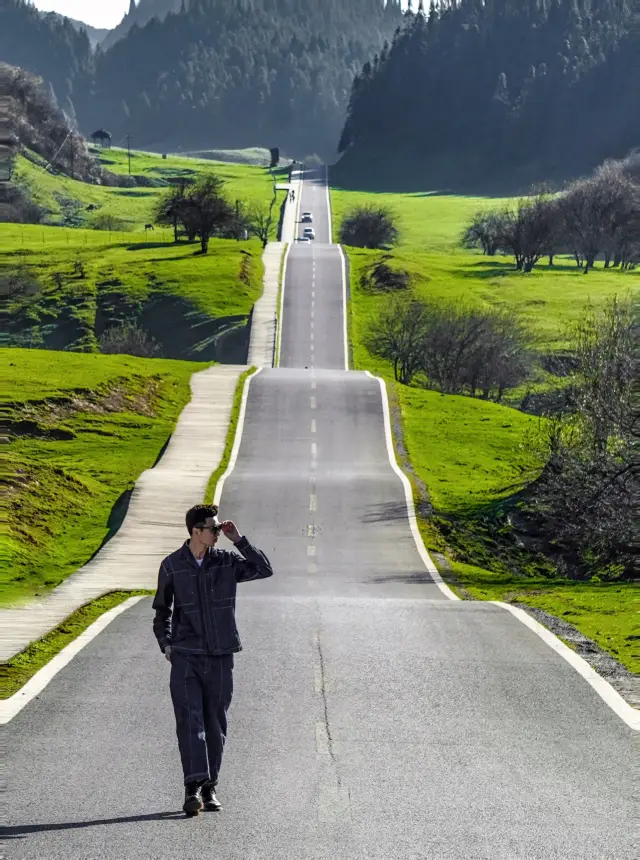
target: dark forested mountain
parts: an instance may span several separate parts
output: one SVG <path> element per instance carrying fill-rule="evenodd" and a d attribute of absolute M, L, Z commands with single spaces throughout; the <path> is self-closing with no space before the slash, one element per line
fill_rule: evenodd
<path fill-rule="evenodd" d="M 61 105 L 69 94 L 85 133 L 102 126 L 109 128 L 117 140 L 129 131 L 136 147 L 228 148 L 255 145 L 280 146 L 284 151 L 302 156 L 315 152 L 327 158 L 334 158 L 354 75 L 404 20 L 399 0 L 219 0 L 133 0 L 129 14 L 92 54 L 87 40 L 69 24 L 38 15 L 25 0 L 0 0 L 3 12 L 0 58 L 51 80 Z"/>
<path fill-rule="evenodd" d="M 130 0 L 130 8 L 120 24 L 108 33 L 102 42 L 102 48 L 106 49 L 125 36 L 134 25 L 141 27 L 145 25 L 155 17 L 162 21 L 170 12 L 178 12 L 182 5 L 182 0 L 138 0 L 137 6 L 135 0 Z"/>
<path fill-rule="evenodd" d="M 466 169 L 469 174 L 530 168 L 528 174 L 560 176 L 589 169 L 607 157 L 624 156 L 632 147 L 640 145 L 640 111 L 637 106 L 640 89 L 640 28 L 630 0 L 448 0 L 410 16 L 391 44 L 364 66 L 354 81 L 348 113 L 339 148 L 345 154 L 338 169 L 339 175 L 377 173 L 383 169 L 391 179 L 390 164 L 432 165 L 431 176 L 439 174 L 445 182 Z"/>
<path fill-rule="evenodd" d="M 52 87 L 59 104 L 66 110 L 73 112 L 68 99 L 82 98 L 82 92 L 78 89 L 86 87 L 91 68 L 92 52 L 90 41 L 85 30 L 78 30 L 70 20 L 53 13 L 44 15 L 25 0 L 0 0 L 0 60 L 38 74 Z"/>
<path fill-rule="evenodd" d="M 385 7 L 383 0 L 326 0 L 308 3 L 292 0 L 186 0 L 178 13 L 130 30 L 127 36 L 96 56 L 93 92 L 82 115 L 90 125 L 106 125 L 117 135 L 129 130 L 139 146 L 232 147 L 260 144 L 277 146 L 302 155 L 317 152 L 329 157 L 334 154 L 354 74 L 368 56 L 381 46 L 402 20 L 401 5 L 393 0 Z"/>

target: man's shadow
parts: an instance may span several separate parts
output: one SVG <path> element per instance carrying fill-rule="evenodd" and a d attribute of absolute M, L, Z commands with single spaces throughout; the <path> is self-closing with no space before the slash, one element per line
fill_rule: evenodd
<path fill-rule="evenodd" d="M 104 825 L 150 821 L 160 821 L 189 820 L 182 811 L 168 811 L 143 815 L 118 817 L 80 822 L 68 822 L 44 824 L 19 825 L 0 828 L 0 838 L 12 839 L 21 838 L 34 833 L 69 830 Z"/>

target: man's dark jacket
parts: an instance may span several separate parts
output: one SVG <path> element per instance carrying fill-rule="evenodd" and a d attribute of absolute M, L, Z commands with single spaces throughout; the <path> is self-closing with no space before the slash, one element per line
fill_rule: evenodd
<path fill-rule="evenodd" d="M 152 625 L 162 652 L 169 644 L 174 651 L 218 656 L 242 651 L 242 647 L 235 620 L 235 604 L 237 583 L 271 577 L 273 573 L 269 560 L 262 552 L 251 545 L 245 536 L 234 545 L 244 555 L 215 548 L 207 550 L 201 568 L 196 562 L 187 542 L 178 550 L 165 558 L 160 567 L 157 590 L 153 603 L 156 614 Z"/>

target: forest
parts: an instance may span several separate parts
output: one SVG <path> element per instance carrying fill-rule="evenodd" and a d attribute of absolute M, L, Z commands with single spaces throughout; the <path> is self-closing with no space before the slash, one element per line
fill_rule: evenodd
<path fill-rule="evenodd" d="M 175 13 L 153 19 L 141 27 L 135 23 L 124 36 L 106 49 L 92 51 L 87 36 L 55 16 L 42 16 L 25 0 L 4 0 L 3 25 L 0 35 L 0 56 L 4 61 L 42 76 L 52 86 L 59 105 L 76 118 L 85 134 L 101 126 L 110 129 L 116 141 L 129 132 L 136 147 L 161 149 L 236 148 L 255 145 L 278 146 L 286 153 L 334 158 L 353 78 L 368 58 L 384 45 L 404 19 L 399 0 L 383 4 L 382 0 L 326 0 L 321 4 L 304 4 L 296 0 L 186 0 Z M 166 11 L 166 3 L 160 3 L 158 11 Z"/>
<path fill-rule="evenodd" d="M 338 147 L 344 155 L 341 168 L 390 171 L 390 160 L 403 167 L 409 157 L 415 166 L 437 165 L 436 173 L 448 177 L 514 171 L 526 166 L 532 167 L 529 175 L 553 179 L 589 170 L 608 157 L 623 157 L 640 142 L 640 112 L 634 107 L 640 87 L 640 26 L 638 13 L 628 0 L 448 0 L 410 13 L 392 41 L 363 66 L 353 83 L 347 118 Z"/>

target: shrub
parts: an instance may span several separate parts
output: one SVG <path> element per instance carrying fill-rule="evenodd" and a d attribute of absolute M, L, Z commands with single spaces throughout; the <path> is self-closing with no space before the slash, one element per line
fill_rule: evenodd
<path fill-rule="evenodd" d="M 346 245 L 370 249 L 379 249 L 396 244 L 399 237 L 399 230 L 396 223 L 397 219 L 389 208 L 371 205 L 357 207 L 346 215 L 342 222 L 340 229 L 340 242 Z"/>
<path fill-rule="evenodd" d="M 101 336 L 99 340 L 101 352 L 107 354 L 126 354 L 139 357 L 160 357 L 160 348 L 156 341 L 134 322 L 123 322 L 106 330 Z"/>

